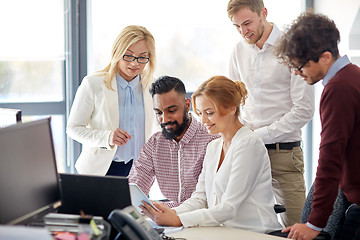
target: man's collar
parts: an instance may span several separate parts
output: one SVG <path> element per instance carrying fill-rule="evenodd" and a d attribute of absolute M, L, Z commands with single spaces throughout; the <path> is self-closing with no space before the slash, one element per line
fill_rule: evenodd
<path fill-rule="evenodd" d="M 253 44 L 248 44 L 251 48 L 256 49 L 259 51 L 263 51 L 269 47 L 267 46 L 274 46 L 276 43 L 281 33 L 278 27 L 273 23 L 269 23 L 272 25 L 272 29 L 269 36 L 265 42 L 261 50 L 255 43 Z"/>
<path fill-rule="evenodd" d="M 323 86 L 327 86 L 326 85 L 330 79 L 332 79 L 337 73 L 339 71 L 347 65 L 351 63 L 346 54 L 342 57 L 337 59 L 331 66 L 328 71 L 325 75 L 322 82 Z"/>
<path fill-rule="evenodd" d="M 264 46 L 266 45 L 270 45 L 274 46 L 276 43 L 281 32 L 280 31 L 277 26 L 273 23 L 270 23 L 273 27 L 271 32 L 267 40 L 265 41 Z"/>

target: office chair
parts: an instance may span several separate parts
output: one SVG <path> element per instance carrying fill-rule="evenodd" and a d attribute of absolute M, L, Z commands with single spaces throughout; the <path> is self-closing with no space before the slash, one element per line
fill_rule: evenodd
<path fill-rule="evenodd" d="M 335 203 L 334 201 L 333 209 L 332 213 L 329 218 L 326 226 L 323 230 L 318 236 L 323 238 L 315 238 L 321 240 L 334 240 L 337 236 L 340 231 L 344 221 L 346 211 L 350 204 L 341 190 L 339 188 L 337 197 Z M 311 211 L 311 205 L 313 197 L 314 187 L 314 183 L 310 189 L 305 202 L 301 216 L 301 223 L 306 223 Z"/>
<path fill-rule="evenodd" d="M 275 213 L 278 213 L 276 214 L 281 213 L 282 213 L 286 211 L 286 207 L 284 205 L 280 204 L 275 204 L 274 207 Z"/>
<path fill-rule="evenodd" d="M 279 204 L 275 204 L 274 206 L 274 210 L 276 214 L 282 213 L 286 211 L 286 209 L 285 205 Z M 279 237 L 283 237 L 286 238 L 288 234 L 286 233 L 281 233 L 281 230 L 276 230 L 278 231 L 274 231 L 267 234 L 277 236 Z"/>
<path fill-rule="evenodd" d="M 338 195 L 335 202 L 333 206 L 334 208 L 332 213 L 329 218 L 326 226 L 314 240 L 335 240 L 337 236 L 341 229 L 345 217 L 345 213 L 350 204 L 347 200 L 345 196 L 339 188 Z M 302 212 L 300 223 L 306 223 L 311 211 L 311 206 L 313 197 L 314 187 L 314 183 L 309 190 Z M 288 233 L 281 233 L 281 230 L 278 231 L 270 232 L 269 235 L 273 235 L 281 237 L 287 237 Z"/>

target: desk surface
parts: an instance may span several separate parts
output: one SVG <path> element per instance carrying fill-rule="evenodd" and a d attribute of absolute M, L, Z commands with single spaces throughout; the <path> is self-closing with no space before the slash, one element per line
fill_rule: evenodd
<path fill-rule="evenodd" d="M 172 237 L 183 238 L 187 240 L 220 240 L 218 239 L 235 240 L 243 239 L 250 240 L 276 240 L 285 239 L 279 237 L 258 233 L 242 230 L 237 228 L 215 227 L 196 227 L 192 228 L 186 228 L 178 232 L 172 234 L 168 234 Z"/>

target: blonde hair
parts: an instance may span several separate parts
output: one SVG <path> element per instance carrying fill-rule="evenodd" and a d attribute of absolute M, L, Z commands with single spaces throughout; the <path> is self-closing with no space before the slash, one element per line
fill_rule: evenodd
<path fill-rule="evenodd" d="M 125 53 L 130 46 L 136 42 L 144 40 L 146 43 L 149 53 L 150 60 L 146 65 L 141 75 L 141 80 L 143 89 L 147 88 L 147 86 L 151 83 L 153 75 L 155 68 L 156 57 L 155 50 L 155 42 L 154 38 L 150 32 L 144 27 L 135 25 L 131 25 L 124 28 L 117 37 L 112 46 L 111 59 L 109 65 L 99 72 L 104 72 L 105 76 L 104 80 L 105 84 L 108 89 L 112 89 L 111 82 L 114 77 L 118 72 L 118 63 L 122 58 Z"/>
<path fill-rule="evenodd" d="M 235 116 L 238 117 L 240 113 L 240 105 L 245 104 L 245 100 L 247 96 L 247 91 L 244 83 L 239 81 L 233 81 L 228 78 L 224 76 L 214 76 L 209 79 L 201 84 L 199 88 L 193 93 L 192 98 L 192 103 L 194 112 L 199 115 L 196 109 L 196 98 L 200 96 L 204 95 L 211 99 L 213 102 L 217 111 L 219 111 L 220 115 L 225 115 L 225 110 L 235 106 L 236 108 Z"/>
<path fill-rule="evenodd" d="M 244 7 L 248 7 L 252 12 L 256 12 L 260 17 L 261 12 L 264 7 L 264 5 L 263 0 L 230 0 L 227 7 L 228 17 L 229 17 L 231 21 L 233 17 L 238 11 L 238 10 Z"/>

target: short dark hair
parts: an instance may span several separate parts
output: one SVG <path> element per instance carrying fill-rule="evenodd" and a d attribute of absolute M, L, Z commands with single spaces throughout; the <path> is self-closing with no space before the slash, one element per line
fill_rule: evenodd
<path fill-rule="evenodd" d="M 156 94 L 160 94 L 170 92 L 171 90 L 175 90 L 177 93 L 186 95 L 186 92 L 184 84 L 181 80 L 175 77 L 165 76 L 167 75 L 159 77 L 154 83 L 153 82 L 150 89 L 149 90 L 149 91 L 152 97 L 153 96 Z"/>
<path fill-rule="evenodd" d="M 329 19 L 327 16 L 320 14 L 316 14 L 311 11 L 309 11 L 302 14 L 285 30 L 284 34 L 278 42 L 275 48 L 275 54 L 279 57 L 280 61 L 291 67 L 298 67 L 294 64 L 302 65 L 311 60 L 318 62 L 321 53 L 328 51 L 332 53 L 334 59 L 339 56 L 338 45 L 340 41 L 340 34 L 333 20 Z"/>

